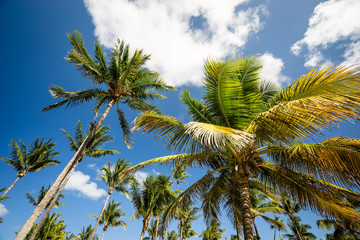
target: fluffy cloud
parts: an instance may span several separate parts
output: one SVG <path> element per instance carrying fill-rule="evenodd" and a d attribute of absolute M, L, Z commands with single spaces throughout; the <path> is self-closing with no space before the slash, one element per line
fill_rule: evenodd
<path fill-rule="evenodd" d="M 84 0 L 86 6 L 92 17 L 95 28 L 95 36 L 107 47 L 112 47 L 118 37 L 130 43 L 133 48 L 145 49 L 145 53 L 151 53 L 151 59 L 148 63 L 148 67 L 160 72 L 167 82 L 175 86 L 187 84 L 200 85 L 204 58 L 212 57 L 221 58 L 234 55 L 243 48 L 250 35 L 260 31 L 262 24 L 261 18 L 268 13 L 263 5 L 244 9 L 244 4 L 248 0 L 229 0 L 225 1 L 215 0 L 185 0 L 181 1 L 171 0 L 159 0 L 155 1 L 143 0 L 120 0 L 116 1 L 110 0 Z"/>
<path fill-rule="evenodd" d="M 322 65 L 331 63 L 324 55 L 323 50 L 334 47 L 334 43 L 338 43 L 340 41 L 347 41 L 351 43 L 345 46 L 344 61 L 347 63 L 354 60 L 358 60 L 358 58 L 353 58 L 357 47 L 359 46 L 360 34 L 360 21 L 357 21 L 360 10 L 360 1 L 356 0 L 331 0 L 318 4 L 315 8 L 313 14 L 310 19 L 308 28 L 304 35 L 304 38 L 295 43 L 291 48 L 291 50 L 295 55 L 299 55 L 306 47 L 306 61 L 305 66 L 311 67 L 317 65 Z"/>
<path fill-rule="evenodd" d="M 134 176 L 137 181 L 142 185 L 143 183 L 149 175 L 147 172 L 139 171 L 135 173 Z"/>
<path fill-rule="evenodd" d="M 98 188 L 96 183 L 91 181 L 90 180 L 90 176 L 84 174 L 80 171 L 74 171 L 73 175 L 72 175 L 64 189 L 74 191 L 76 192 L 81 194 L 80 195 L 88 197 L 95 200 L 107 195 L 107 193 L 105 190 L 101 189 Z"/>
<path fill-rule="evenodd" d="M 284 67 L 284 63 L 283 63 L 282 59 L 274 57 L 271 53 L 266 53 L 262 55 L 261 54 L 260 59 L 261 61 L 263 66 L 261 70 L 261 78 L 274 83 L 279 86 L 280 86 L 287 82 L 289 79 L 288 77 L 282 74 L 282 71 Z"/>
<path fill-rule="evenodd" d="M 8 211 L 4 205 L 0 203 L 0 217 L 2 217 L 9 213 Z"/>

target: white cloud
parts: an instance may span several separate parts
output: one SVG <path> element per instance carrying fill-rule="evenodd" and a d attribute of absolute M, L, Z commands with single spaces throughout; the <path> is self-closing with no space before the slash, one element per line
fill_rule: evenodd
<path fill-rule="evenodd" d="M 360 64 L 360 41 L 355 43 L 350 44 L 348 48 L 346 50 L 344 54 L 345 61 L 342 63 L 346 65 L 351 65 L 356 64 L 354 63 Z"/>
<path fill-rule="evenodd" d="M 91 181 L 90 180 L 90 176 L 84 174 L 80 171 L 74 171 L 73 175 L 72 175 L 67 184 L 65 187 L 66 190 L 70 190 L 79 193 L 79 195 L 88 197 L 95 200 L 107 195 L 107 193 L 105 190 L 98 188 L 96 183 Z"/>
<path fill-rule="evenodd" d="M 305 54 L 306 58 L 305 66 L 311 67 L 317 65 L 331 64 L 330 60 L 324 57 L 323 50 L 334 47 L 334 44 L 344 40 L 353 42 L 346 47 L 344 56 L 345 58 L 344 62 L 349 62 L 352 60 L 358 60 L 358 58 L 351 58 L 355 54 L 350 54 L 355 52 L 358 41 L 360 38 L 360 21 L 358 21 L 360 9 L 360 0 L 328 0 L 330 1 L 323 2 L 317 5 L 314 10 L 313 14 L 309 20 L 309 25 L 307 30 L 304 35 L 304 38 L 298 41 L 291 47 L 291 50 L 295 55 L 299 55 L 306 47 L 307 50 Z M 348 57 L 346 53 L 349 53 Z M 352 62 L 353 65 L 356 62 Z"/>
<path fill-rule="evenodd" d="M 139 171 L 135 173 L 134 176 L 136 180 L 137 180 L 140 185 L 144 184 L 143 183 L 149 175 L 149 173 L 141 171 Z"/>
<path fill-rule="evenodd" d="M 239 9 L 240 4 L 244 4 L 248 0 L 185 0 L 181 1 L 173 0 L 159 0 L 155 1 L 143 0 L 120 0 L 116 1 L 110 0 L 84 0 L 85 4 L 93 19 L 96 37 L 107 47 L 112 47 L 118 37 L 131 44 L 132 48 L 145 49 L 145 53 L 151 53 L 151 59 L 148 63 L 148 67 L 161 73 L 164 79 L 170 84 L 177 86 L 187 84 L 200 85 L 204 59 L 211 57 L 222 58 L 234 55 L 243 48 L 250 35 L 256 33 L 261 29 L 262 23 L 261 18 L 268 13 L 263 5 L 245 9 Z"/>
<path fill-rule="evenodd" d="M 0 217 L 2 217 L 9 213 L 9 212 L 4 205 L 0 203 Z"/>
<path fill-rule="evenodd" d="M 261 78 L 274 83 L 280 86 L 285 83 L 290 79 L 286 76 L 282 74 L 282 71 L 284 67 L 284 63 L 283 63 L 282 59 L 274 57 L 271 53 L 266 53 L 260 56 L 261 63 L 262 61 L 263 66 L 261 70 Z"/>
<path fill-rule="evenodd" d="M 96 164 L 88 164 L 87 167 L 90 168 L 95 168 L 96 166 Z"/>

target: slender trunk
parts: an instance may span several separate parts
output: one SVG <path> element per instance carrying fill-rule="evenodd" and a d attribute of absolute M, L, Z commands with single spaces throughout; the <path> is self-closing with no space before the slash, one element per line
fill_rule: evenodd
<path fill-rule="evenodd" d="M 302 240 L 302 238 L 300 234 L 296 223 L 292 214 L 290 213 L 288 213 L 288 215 L 291 221 L 295 231 L 295 234 L 298 240 Z"/>
<path fill-rule="evenodd" d="M 30 230 L 33 225 L 46 207 L 58 189 L 61 183 L 65 177 L 69 172 L 73 164 L 83 152 L 87 146 L 89 142 L 93 136 L 99 128 L 108 114 L 112 106 L 114 105 L 115 101 L 111 100 L 107 107 L 105 111 L 97 123 L 94 128 L 86 138 L 77 151 L 73 157 L 66 166 L 57 178 L 46 194 L 42 200 L 37 206 L 29 218 L 23 226 L 15 238 L 15 240 L 23 240 L 26 236 Z"/>
<path fill-rule="evenodd" d="M 158 232 L 159 223 L 160 219 L 160 216 L 157 216 L 157 218 L 156 227 L 154 240 L 158 239 L 157 238 Z"/>
<path fill-rule="evenodd" d="M 183 234 L 184 220 L 185 219 L 181 218 L 180 223 L 180 240 L 185 240 L 183 238 Z"/>
<path fill-rule="evenodd" d="M 144 240 L 143 239 L 145 232 L 148 227 L 149 222 L 149 218 L 147 218 L 143 220 L 143 226 L 140 238 L 140 240 Z"/>
<path fill-rule="evenodd" d="M 66 176 L 66 177 L 62 183 L 62 184 L 56 194 L 48 207 L 47 207 L 45 212 L 39 223 L 37 225 L 35 230 L 31 236 L 32 237 L 28 240 L 34 240 L 40 229 L 44 223 L 50 212 L 52 208 L 55 204 L 63 189 L 66 185 L 74 171 L 79 162 L 81 162 L 82 158 L 79 159 L 81 160 L 76 161 L 73 165 L 71 170 Z"/>
<path fill-rule="evenodd" d="M 166 221 L 165 232 L 163 238 L 163 240 L 165 240 L 167 236 L 168 228 L 169 220 Z"/>
<path fill-rule="evenodd" d="M 91 237 L 90 236 L 89 240 L 92 240 L 95 234 L 97 227 L 104 212 L 108 201 L 110 196 L 111 195 L 113 191 L 113 187 L 110 187 L 109 192 L 108 190 L 108 195 L 105 202 L 104 203 L 99 216 L 98 217 L 97 221 L 93 230 Z"/>
<path fill-rule="evenodd" d="M 6 196 L 6 195 L 13 187 L 21 177 L 19 176 L 18 176 L 8 189 L 1 195 L 1 198 Z"/>
<path fill-rule="evenodd" d="M 235 221 L 237 222 L 235 223 L 236 225 L 237 236 L 238 240 L 242 240 L 241 229 L 239 221 L 240 220 L 236 218 Z"/>
<path fill-rule="evenodd" d="M 276 230 L 278 229 L 274 228 L 274 240 L 276 240 Z"/>
<path fill-rule="evenodd" d="M 103 240 L 104 235 L 107 229 L 107 228 L 106 224 L 103 229 L 103 234 L 102 232 L 101 240 Z"/>
<path fill-rule="evenodd" d="M 252 218 L 252 219 L 254 227 L 257 240 L 260 240 L 260 238 L 256 224 L 255 219 L 255 217 Z"/>
<path fill-rule="evenodd" d="M 253 240 L 252 216 L 251 211 L 250 197 L 249 194 L 248 177 L 245 172 L 242 166 L 237 170 L 239 171 L 240 193 L 240 197 L 241 211 L 243 224 L 244 238 L 246 240 Z"/>
<path fill-rule="evenodd" d="M 279 228 L 279 239 L 282 240 L 281 231 Z"/>

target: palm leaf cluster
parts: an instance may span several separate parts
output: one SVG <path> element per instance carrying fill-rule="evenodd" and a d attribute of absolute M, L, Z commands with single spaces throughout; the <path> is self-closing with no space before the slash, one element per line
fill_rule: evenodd
<path fill-rule="evenodd" d="M 194 122 L 184 123 L 177 119 L 150 111 L 141 114 L 136 118 L 134 130 L 140 130 L 147 133 L 153 133 L 157 139 L 163 139 L 169 149 L 186 153 L 153 159 L 136 166 L 140 168 L 153 163 L 181 165 L 192 167 L 199 166 L 209 168 L 209 172 L 201 179 L 182 193 L 174 204 L 179 204 L 184 201 L 205 196 L 203 203 L 205 217 L 211 215 L 215 217 L 220 214 L 220 206 L 227 208 L 232 204 L 230 217 L 234 220 L 241 219 L 245 234 L 245 239 L 252 239 L 251 216 L 249 190 L 252 178 L 264 183 L 278 193 L 287 193 L 304 208 L 308 208 L 329 218 L 360 220 L 360 215 L 353 208 L 347 198 L 359 198 L 359 194 L 353 191 L 359 189 L 359 139 L 340 137 L 331 138 L 319 143 L 303 143 L 308 139 L 320 135 L 322 130 L 335 127 L 339 122 L 360 118 L 360 74 L 355 68 L 333 67 L 320 69 L 314 68 L 296 80 L 289 86 L 282 89 L 276 89 L 274 84 L 263 82 L 259 77 L 261 66 L 257 58 L 249 57 L 224 61 L 208 59 L 205 64 L 204 87 L 204 97 L 200 100 L 192 98 L 187 90 L 183 91 L 180 97 Z"/>

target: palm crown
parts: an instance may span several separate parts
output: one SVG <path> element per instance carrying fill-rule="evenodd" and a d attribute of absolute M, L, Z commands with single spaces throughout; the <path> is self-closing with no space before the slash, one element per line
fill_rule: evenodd
<path fill-rule="evenodd" d="M 132 57 L 130 56 L 129 49 L 129 45 L 125 45 L 125 42 L 119 40 L 116 46 L 111 52 L 109 62 L 107 61 L 105 53 L 97 40 L 95 43 L 95 49 L 94 58 L 90 56 L 85 46 L 81 35 L 78 31 L 74 31 L 73 34 L 67 34 L 74 49 L 70 50 L 66 58 L 71 63 L 79 70 L 85 78 L 91 80 L 94 85 L 98 85 L 100 88 L 85 89 L 75 92 L 69 92 L 58 86 L 51 86 L 50 92 L 54 98 L 60 98 L 62 100 L 43 109 L 44 112 L 64 105 L 72 107 L 91 100 L 96 100 L 95 109 L 96 114 L 103 105 L 112 102 L 112 104 L 116 103 L 116 109 L 124 136 L 125 143 L 130 147 L 130 139 L 131 133 L 124 113 L 119 107 L 118 103 L 122 103 L 128 105 L 130 109 L 136 109 L 141 111 L 153 109 L 155 108 L 147 103 L 151 100 L 165 97 L 160 94 L 149 92 L 151 90 L 162 91 L 166 91 L 173 88 L 165 84 L 158 74 L 144 67 L 145 63 L 150 59 L 150 55 L 143 54 L 143 50 L 136 50 Z"/>
<path fill-rule="evenodd" d="M 178 203 L 188 198 L 198 196 L 202 189 L 208 189 L 210 183 L 225 184 L 216 181 L 217 177 L 212 181 L 206 181 L 213 175 L 221 177 L 221 169 L 232 168 L 238 173 L 232 181 L 236 181 L 240 190 L 239 200 L 245 235 L 245 239 L 252 239 L 251 218 L 249 192 L 249 178 L 256 178 L 267 183 L 278 191 L 288 193 L 303 206 L 325 215 L 329 215 L 339 218 L 346 216 L 355 219 L 360 219 L 359 214 L 350 207 L 344 196 L 348 195 L 360 196 L 348 190 L 358 187 L 359 181 L 356 177 L 359 173 L 360 140 L 346 137 L 335 137 L 319 143 L 307 144 L 300 143 L 305 139 L 320 134 L 322 129 L 331 127 L 340 122 L 352 118 L 359 119 L 360 101 L 360 73 L 354 69 L 345 67 L 313 69 L 296 80 L 288 87 L 278 90 L 271 84 L 259 80 L 261 65 L 256 58 L 239 58 L 241 59 L 223 61 L 209 60 L 205 63 L 204 96 L 202 100 L 193 99 L 187 90 L 181 93 L 181 98 L 194 122 L 184 124 L 176 118 L 162 115 L 151 111 L 141 114 L 136 120 L 134 129 L 141 129 L 145 132 L 154 132 L 156 137 L 164 139 L 169 149 L 189 152 L 146 161 L 133 169 L 144 167 L 149 164 L 158 163 L 162 164 L 172 162 L 176 165 L 183 164 L 189 166 L 208 166 L 213 170 L 202 178 L 202 184 L 193 185 L 179 196 Z M 264 153 L 270 158 L 269 162 L 264 161 Z M 225 166 L 220 164 L 225 158 Z"/>

